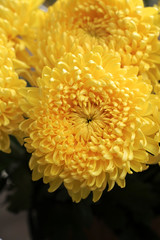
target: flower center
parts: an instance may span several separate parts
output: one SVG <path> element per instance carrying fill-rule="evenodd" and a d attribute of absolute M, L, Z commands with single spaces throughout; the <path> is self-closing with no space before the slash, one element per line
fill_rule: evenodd
<path fill-rule="evenodd" d="M 93 119 L 92 118 L 88 118 L 87 121 L 87 123 L 91 122 Z"/>
<path fill-rule="evenodd" d="M 95 14 L 95 16 L 89 16 L 85 17 L 83 16 L 79 19 L 81 20 L 77 19 L 78 20 L 74 23 L 77 25 L 77 28 L 81 29 L 87 34 L 94 38 L 100 39 L 104 39 L 105 40 L 109 34 L 107 30 L 107 25 L 108 27 L 107 21 L 104 21 L 103 16 L 100 17 Z"/>
<path fill-rule="evenodd" d="M 90 138 L 90 136 L 101 136 L 103 133 L 104 129 L 106 126 L 110 117 L 110 114 L 108 113 L 102 108 L 101 107 L 94 104 L 92 104 L 89 102 L 87 106 L 77 107 L 73 109 L 70 115 L 70 123 L 72 123 L 73 129 L 75 136 L 80 136 L 84 140 L 88 141 Z"/>

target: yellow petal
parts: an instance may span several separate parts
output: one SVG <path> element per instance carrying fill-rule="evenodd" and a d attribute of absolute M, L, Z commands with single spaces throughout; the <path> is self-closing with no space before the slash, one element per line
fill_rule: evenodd
<path fill-rule="evenodd" d="M 93 202 L 97 202 L 101 197 L 103 192 L 98 190 L 94 190 L 93 193 Z"/>
<path fill-rule="evenodd" d="M 158 155 L 159 151 L 159 144 L 153 139 L 149 137 L 146 137 L 147 143 L 146 147 L 145 145 L 145 150 L 154 155 Z"/>
<path fill-rule="evenodd" d="M 48 190 L 50 192 L 54 192 L 58 187 L 59 189 L 59 187 L 62 183 L 62 179 L 58 178 L 54 179 L 56 180 L 50 182 L 50 186 Z"/>

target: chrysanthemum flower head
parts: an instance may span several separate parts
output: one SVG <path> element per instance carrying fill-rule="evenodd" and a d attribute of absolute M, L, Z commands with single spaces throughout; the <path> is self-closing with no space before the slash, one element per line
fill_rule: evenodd
<path fill-rule="evenodd" d="M 0 25 L 6 32 L 10 38 L 11 39 L 21 35 L 26 35 L 29 27 L 28 24 L 29 24 L 32 13 L 43 1 L 44 0 L 1 0 L 0 3 Z"/>
<path fill-rule="evenodd" d="M 23 120 L 22 113 L 22 112 L 19 106 L 20 101 L 21 97 L 19 94 L 19 90 L 21 87 L 25 87 L 25 84 L 26 85 L 24 81 L 19 79 L 17 74 L 15 71 L 16 68 L 21 68 L 22 66 L 21 62 L 17 61 L 15 57 L 15 53 L 14 49 L 7 46 L 8 42 L 5 35 L 2 34 L 0 40 L 0 95 L 0 150 L 6 152 L 10 152 L 10 144 L 9 135 L 16 135 L 16 137 L 19 130 L 18 127 L 19 123 Z"/>
<path fill-rule="evenodd" d="M 32 29 L 35 25 L 37 23 L 35 15 L 38 7 L 43 1 L 44 0 L 1 0 L 0 3 L 0 28 L 3 29 L 8 39 L 9 44 L 15 48 L 16 49 L 16 53 L 20 55 L 20 52 L 25 49 L 26 45 L 24 41 L 25 38 L 32 37 L 33 32 Z"/>
<path fill-rule="evenodd" d="M 42 71 L 44 66 L 47 66 L 53 68 L 60 59 L 68 52 L 76 54 L 81 53 L 85 53 L 85 51 L 91 49 L 92 45 L 88 42 L 84 42 L 87 43 L 82 47 L 78 38 L 76 38 L 63 29 L 62 25 L 58 22 L 54 25 L 52 20 L 48 17 L 48 13 L 45 13 L 42 19 L 41 23 L 41 27 L 35 28 L 35 41 L 30 41 L 28 45 L 28 47 L 33 56 L 30 57 L 30 66 L 35 69 L 35 71 L 30 73 L 32 73 L 32 78 L 30 81 L 31 85 L 37 85 L 36 79 L 42 75 Z"/>
<path fill-rule="evenodd" d="M 32 87 L 20 90 L 26 102 L 22 105 L 23 112 L 27 113 L 28 119 L 20 124 L 20 129 L 24 131 L 27 137 L 25 140 L 27 150 L 32 153 L 29 165 L 32 172 L 33 181 L 43 178 L 44 183 L 50 183 L 49 191 L 53 192 L 63 183 L 72 199 L 77 202 L 87 197 L 90 192 L 93 191 L 93 201 L 97 201 L 105 188 L 112 189 L 116 182 L 120 187 L 125 187 L 125 178 L 127 173 L 131 174 L 134 171 L 139 172 L 145 170 L 150 159 L 150 153 L 156 156 L 159 154 L 159 123 L 158 114 L 160 106 L 159 100 L 156 96 L 151 94 L 152 88 L 151 86 L 142 81 L 141 77 L 137 77 L 138 67 L 121 68 L 120 63 L 120 59 L 107 53 L 101 46 L 97 46 L 96 48 L 83 54 L 76 54 L 68 53 L 56 64 L 54 68 L 44 67 L 42 76 L 37 83 L 37 87 Z"/>
<path fill-rule="evenodd" d="M 65 31 L 68 35 L 72 35 L 74 39 L 78 39 L 81 45 L 95 45 L 100 44 L 108 47 L 109 51 L 114 52 L 119 55 L 122 67 L 127 66 L 138 66 L 140 75 L 141 73 L 146 81 L 151 80 L 152 84 L 156 86 L 158 78 L 160 79 L 159 65 L 160 59 L 160 43 L 158 39 L 159 35 L 159 28 L 157 24 L 159 17 L 157 7 L 144 7 L 142 0 L 128 0 L 130 1 L 122 0 L 58 0 L 53 6 L 49 8 L 44 25 L 45 31 L 42 27 L 38 36 L 37 46 L 37 57 L 39 62 L 45 62 L 46 60 L 50 61 L 51 57 L 48 56 L 49 42 L 47 43 L 49 37 L 47 32 L 52 32 L 51 37 L 53 42 L 52 46 L 58 43 L 60 37 L 58 37 L 56 31 L 57 31 L 61 37 Z M 67 51 L 67 48 L 65 44 L 61 47 L 65 47 Z M 43 30 L 47 33 L 42 35 Z M 40 53 L 45 51 L 45 55 Z M 61 30 L 55 30 L 59 28 Z"/>

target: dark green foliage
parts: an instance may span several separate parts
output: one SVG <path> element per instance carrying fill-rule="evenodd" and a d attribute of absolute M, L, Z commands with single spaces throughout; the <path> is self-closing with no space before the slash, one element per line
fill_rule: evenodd
<path fill-rule="evenodd" d="M 158 0 L 145 0 L 144 2 L 146 6 L 150 6 L 156 4 L 157 4 Z"/>
<path fill-rule="evenodd" d="M 8 210 L 12 212 L 17 213 L 21 211 L 21 210 L 25 210 L 29 208 L 30 204 L 30 199 L 32 182 L 31 179 L 31 174 L 28 168 L 28 160 L 30 156 L 26 152 L 24 148 L 13 138 L 11 138 L 11 146 L 12 152 L 11 154 L 7 154 L 0 152 L 0 191 L 6 190 L 7 194 L 6 201 Z"/>

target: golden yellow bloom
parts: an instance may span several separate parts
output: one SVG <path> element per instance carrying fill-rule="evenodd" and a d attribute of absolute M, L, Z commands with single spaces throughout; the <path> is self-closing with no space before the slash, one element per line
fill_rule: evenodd
<path fill-rule="evenodd" d="M 59 41 L 60 37 L 65 34 L 73 36 L 74 39 L 79 40 L 79 44 L 86 47 L 92 45 L 96 45 L 98 44 L 106 46 L 111 52 L 115 52 L 121 59 L 121 66 L 138 66 L 139 70 L 139 74 L 141 74 L 146 81 L 151 80 L 154 86 L 160 78 L 160 73 L 159 69 L 160 65 L 160 44 L 158 37 L 160 32 L 157 24 L 159 22 L 158 7 L 144 7 L 142 0 L 86 0 L 58 0 L 53 6 L 49 8 L 43 27 L 40 28 L 37 36 L 37 40 L 36 44 L 37 52 L 35 52 L 35 64 L 41 64 L 36 67 L 42 70 L 42 66 L 48 65 L 48 63 L 56 57 L 49 49 L 51 50 L 50 42 L 52 42 L 52 50 Z M 59 51 L 59 55 L 65 51 L 69 47 L 63 43 Z"/>
<path fill-rule="evenodd" d="M 37 23 L 35 15 L 36 13 L 36 8 L 45 0 L 1 0 L 0 3 L 0 28 L 3 29 L 8 39 L 9 45 L 14 47 L 16 51 L 17 58 L 23 58 L 23 50 L 25 49 L 26 45 L 25 41 L 23 40 L 27 40 L 30 36 L 31 38 L 33 33 L 32 27 L 34 27 Z"/>
<path fill-rule="evenodd" d="M 22 80 L 18 79 L 18 75 L 15 71 L 16 68 L 20 69 L 23 65 L 24 64 L 15 59 L 15 54 L 14 49 L 7 46 L 8 42 L 9 41 L 5 38 L 7 37 L 1 33 L 0 36 L 0 91 L 0 150 L 6 152 L 10 152 L 10 142 L 8 134 L 9 135 L 13 135 L 17 136 L 18 128 L 19 123 L 23 120 L 22 113 L 21 108 L 20 110 L 19 104 L 21 97 L 19 94 L 19 90 L 21 87 L 25 87 L 26 83 Z"/>
<path fill-rule="evenodd" d="M 150 159 L 150 153 L 156 156 L 159 154 L 159 127 L 160 121 L 159 114 L 160 102 L 157 96 L 151 94 L 152 87 L 144 82 L 141 77 L 137 77 L 138 67 L 121 68 L 119 58 L 108 54 L 101 46 L 97 46 L 93 51 L 89 51 L 84 54 L 76 54 L 68 53 L 54 66 L 56 68 L 44 67 L 42 77 L 37 80 L 37 87 L 24 88 L 21 92 L 25 100 L 22 106 L 23 111 L 27 114 L 28 119 L 21 123 L 20 129 L 24 131 L 27 137 L 25 140 L 27 150 L 32 153 L 29 165 L 32 172 L 33 181 L 43 178 L 44 183 L 50 183 L 49 191 L 53 192 L 63 183 L 74 202 L 78 202 L 82 199 L 86 198 L 91 191 L 93 192 L 93 201 L 97 201 L 108 183 L 108 189 L 111 190 L 116 182 L 121 187 L 125 187 L 125 178 L 127 173 L 131 174 L 132 170 L 138 172 L 145 170 Z"/>

